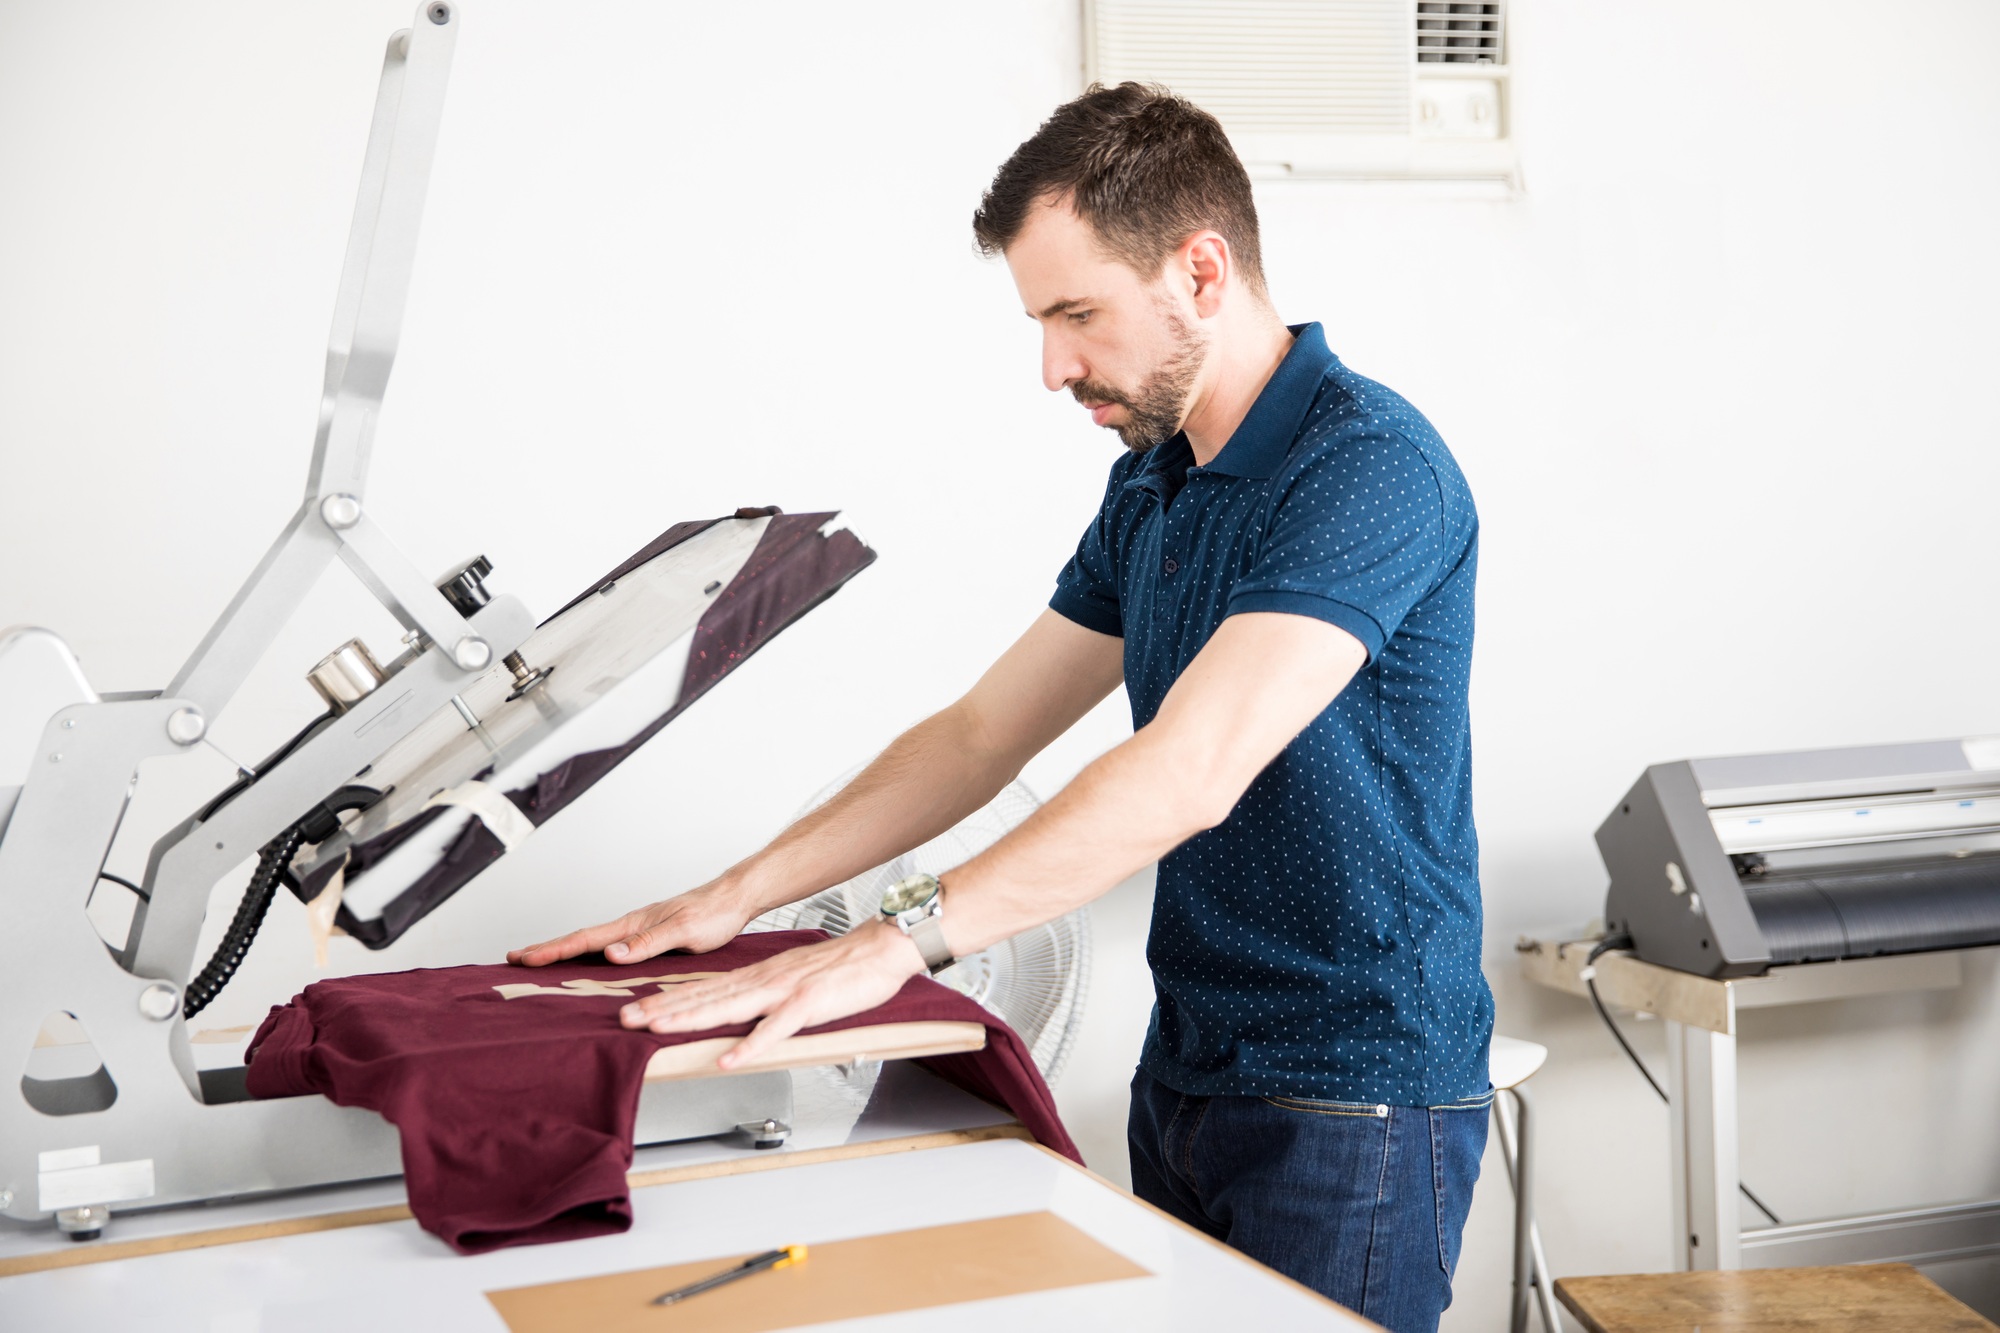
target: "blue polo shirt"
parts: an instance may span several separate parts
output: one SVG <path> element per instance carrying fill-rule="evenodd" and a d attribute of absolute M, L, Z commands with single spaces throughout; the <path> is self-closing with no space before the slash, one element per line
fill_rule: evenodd
<path fill-rule="evenodd" d="M 1227 819 L 1161 858 L 1148 951 L 1157 999 L 1140 1066 L 1167 1087 L 1193 1095 L 1277 1095 L 1399 1105 L 1437 1105 L 1484 1092 L 1493 1000 L 1480 968 L 1481 914 L 1471 796 L 1468 704 L 1477 544 L 1477 517 L 1466 481 L 1433 426 L 1400 395 L 1343 367 L 1314 323 L 1294 328 L 1294 344 L 1227 445 L 1207 467 L 1196 467 L 1184 435 L 1114 464 L 1099 513 L 1059 578 L 1051 608 L 1086 628 L 1120 637 L 1134 729 L 1151 722 L 1172 684 L 1228 614 L 1278 611 L 1336 624 L 1363 644 L 1369 660 L 1352 682 L 1254 781 Z"/>

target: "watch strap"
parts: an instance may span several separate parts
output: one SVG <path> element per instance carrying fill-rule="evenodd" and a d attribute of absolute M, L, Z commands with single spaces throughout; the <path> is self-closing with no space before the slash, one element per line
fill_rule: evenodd
<path fill-rule="evenodd" d="M 917 946 L 930 973 L 934 974 L 951 965 L 956 959 L 945 940 L 940 911 L 935 907 L 931 912 L 905 927 L 905 933 Z"/>

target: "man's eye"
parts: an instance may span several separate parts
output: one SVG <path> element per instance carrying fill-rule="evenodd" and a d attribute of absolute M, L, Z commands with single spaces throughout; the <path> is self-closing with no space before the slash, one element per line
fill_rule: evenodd
<path fill-rule="evenodd" d="M 1069 312 L 1069 318 L 1072 323 L 1079 324 L 1085 323 L 1093 312 L 1088 310 Z"/>

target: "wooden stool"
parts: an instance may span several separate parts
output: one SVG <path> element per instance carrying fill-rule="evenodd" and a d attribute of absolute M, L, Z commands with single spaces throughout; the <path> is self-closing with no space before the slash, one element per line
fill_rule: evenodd
<path fill-rule="evenodd" d="M 1561 1278 L 1554 1283 L 1557 1296 L 1590 1333 L 1749 1333 L 1786 1333 L 1790 1330 L 1817 1333 L 1972 1333 L 2000 1328 L 1957 1300 L 1907 1264 L 1866 1265 Z"/>

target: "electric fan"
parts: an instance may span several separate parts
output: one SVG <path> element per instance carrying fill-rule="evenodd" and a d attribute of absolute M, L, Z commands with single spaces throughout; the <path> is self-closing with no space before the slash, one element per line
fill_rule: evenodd
<path fill-rule="evenodd" d="M 1088 908 L 1082 908 L 960 960 L 937 974 L 936 980 L 961 991 L 1004 1020 L 1023 1039 L 1047 1082 L 1054 1084 L 1073 1045 L 1086 996 L 1091 950 Z M 819 929 L 837 936 L 878 915 L 884 891 L 899 880 L 918 873 L 940 875 L 985 850 L 1034 812 L 1041 802 L 1018 780 L 978 811 L 942 835 L 880 867 L 755 919 L 748 930 Z M 801 816 L 833 796 L 861 770 L 855 769 L 827 786 L 799 812 Z"/>

